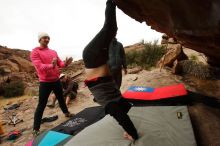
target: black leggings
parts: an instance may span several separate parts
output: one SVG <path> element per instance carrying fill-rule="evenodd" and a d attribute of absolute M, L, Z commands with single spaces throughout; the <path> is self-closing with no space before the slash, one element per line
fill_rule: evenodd
<path fill-rule="evenodd" d="M 113 0 L 109 0 L 106 2 L 105 17 L 105 21 L 104 25 L 100 31 L 98 33 L 84 49 L 83 52 L 83 58 L 85 65 L 86 68 L 96 68 L 107 63 L 108 57 L 108 48 L 112 40 L 115 36 L 117 31 L 116 12 L 116 5 L 111 1 Z"/>
<path fill-rule="evenodd" d="M 114 117 L 117 121 L 129 135 L 131 135 L 134 140 L 137 140 L 138 138 L 137 130 L 136 129 L 132 122 L 127 114 L 131 107 L 131 104 L 126 101 L 125 99 L 121 98 L 118 102 L 114 101 L 116 102 L 112 102 L 108 103 L 105 107 L 105 110 L 106 114 L 109 114 Z"/>
<path fill-rule="evenodd" d="M 41 121 L 43 114 L 45 108 L 48 100 L 50 94 L 52 90 L 56 96 L 56 99 L 58 99 L 59 105 L 63 113 L 67 113 L 69 112 L 65 103 L 63 96 L 63 92 L 62 87 L 59 79 L 57 82 L 40 82 L 39 91 L 39 101 L 35 112 L 34 119 L 34 124 L 33 129 L 35 130 L 39 130 L 40 128 Z"/>

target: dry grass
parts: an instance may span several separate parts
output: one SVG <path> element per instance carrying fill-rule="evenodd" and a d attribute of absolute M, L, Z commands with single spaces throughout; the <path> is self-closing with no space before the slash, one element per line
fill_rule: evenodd
<path fill-rule="evenodd" d="M 23 95 L 25 96 L 21 96 L 9 98 L 5 98 L 1 96 L 0 97 L 0 108 L 1 108 L 7 105 L 8 104 L 12 103 L 16 103 L 23 100 L 30 98 L 32 96 Z"/>
<path fill-rule="evenodd" d="M 193 60 L 185 60 L 180 62 L 179 62 L 182 69 L 182 73 L 185 74 L 193 75 L 194 76 L 200 79 L 209 79 L 213 77 L 213 72 L 210 68 L 210 66 L 203 64 L 205 63 L 195 61 Z"/>

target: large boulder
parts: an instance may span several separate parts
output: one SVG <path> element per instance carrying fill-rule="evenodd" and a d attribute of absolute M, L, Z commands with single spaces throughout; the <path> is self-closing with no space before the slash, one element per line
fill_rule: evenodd
<path fill-rule="evenodd" d="M 163 68 L 165 66 L 173 67 L 174 63 L 174 61 L 176 61 L 187 60 L 188 58 L 186 54 L 184 53 L 182 45 L 177 42 L 178 41 L 173 38 L 164 37 L 166 36 L 164 35 L 163 34 L 161 45 L 163 45 L 165 48 L 167 52 L 166 53 L 158 62 L 157 65 L 158 67 Z"/>
<path fill-rule="evenodd" d="M 17 49 L 12 49 L 2 46 L 0 46 L 0 68 L 5 68 L 6 65 L 6 70 L 12 72 L 24 72 L 31 73 L 35 71 L 34 68 L 34 67 L 30 60 L 30 51 Z"/>
<path fill-rule="evenodd" d="M 3 60 L 4 58 L 4 54 L 2 53 L 0 53 L 0 60 Z"/>
<path fill-rule="evenodd" d="M 13 55 L 9 57 L 9 61 L 10 60 L 15 63 L 19 66 L 19 71 L 22 72 L 28 72 L 31 73 L 29 72 L 34 72 L 34 68 L 33 64 L 29 61 L 23 58 L 18 56 Z"/>
<path fill-rule="evenodd" d="M 18 64 L 17 64 L 13 62 L 8 59 L 4 60 L 0 60 L 0 68 L 5 69 L 3 70 L 7 69 L 5 70 L 10 70 L 10 72 L 19 72 L 19 68 Z"/>
<path fill-rule="evenodd" d="M 147 25 L 151 26 L 151 28 L 157 31 L 162 33 L 166 33 L 170 37 L 174 37 L 181 42 L 181 44 L 187 47 L 203 53 L 208 57 L 208 61 L 211 65 L 220 66 L 220 62 L 218 61 L 220 57 L 220 9 L 220 0 L 177 0 L 179 1 L 170 0 L 114 0 L 119 8 L 125 13 L 136 20 L 140 22 L 146 22 Z"/>
<path fill-rule="evenodd" d="M 10 82 L 22 81 L 26 87 L 30 87 L 29 83 L 33 84 L 37 82 L 36 80 L 37 78 L 35 75 L 35 70 L 33 65 L 30 60 L 30 51 L 17 49 L 12 49 L 5 47 L 7 46 L 1 46 L 0 44 L 0 84 L 3 85 Z M 27 92 L 31 91 L 27 88 Z"/>

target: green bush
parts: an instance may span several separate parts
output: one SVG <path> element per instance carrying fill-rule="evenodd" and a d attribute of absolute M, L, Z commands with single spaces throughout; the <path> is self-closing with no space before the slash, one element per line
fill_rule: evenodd
<path fill-rule="evenodd" d="M 10 97 L 20 96 L 24 94 L 24 83 L 21 81 L 13 81 L 15 82 L 6 83 L 3 88 L 3 96 L 7 98 Z"/>
<path fill-rule="evenodd" d="M 127 53 L 126 56 L 127 63 L 129 67 L 140 66 L 146 69 L 148 69 L 156 65 L 156 64 L 159 60 L 165 53 L 165 48 L 156 44 L 158 43 L 156 41 L 153 43 L 149 42 L 144 44 L 145 48 L 142 50 L 136 51 L 138 50 L 132 51 Z"/>

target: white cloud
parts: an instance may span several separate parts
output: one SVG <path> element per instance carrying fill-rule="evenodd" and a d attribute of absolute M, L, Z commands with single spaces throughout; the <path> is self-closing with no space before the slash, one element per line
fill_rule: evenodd
<path fill-rule="evenodd" d="M 104 22 L 105 0 L 67 0 L 63 1 L 59 0 L 36 0 L 38 1 L 30 0 L 0 0 L 0 16 L 1 20 L 0 27 L 0 45 L 28 50 L 30 50 L 38 45 L 37 38 L 38 32 L 44 31 L 50 34 L 51 37 L 50 48 L 55 49 L 62 58 L 65 56 L 72 56 L 76 58 L 81 58 L 81 54 L 83 49 L 87 44 L 96 34 L 101 28 Z M 161 38 L 161 34 L 150 29 L 145 23 L 141 24 L 128 16 L 118 9 L 117 10 L 118 31 L 117 36 L 118 40 L 122 42 L 124 46 L 139 42 L 143 39 L 146 41 L 153 41 Z"/>

